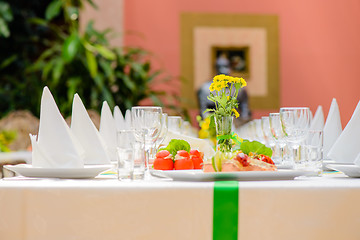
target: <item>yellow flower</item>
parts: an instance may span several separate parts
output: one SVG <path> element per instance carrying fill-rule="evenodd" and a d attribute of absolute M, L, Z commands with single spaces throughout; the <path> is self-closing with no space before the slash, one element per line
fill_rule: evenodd
<path fill-rule="evenodd" d="M 201 129 L 199 131 L 199 138 L 204 139 L 208 138 L 209 136 L 209 132 L 207 130 Z"/>
<path fill-rule="evenodd" d="M 214 87 L 214 88 L 216 91 L 220 91 L 222 89 L 227 85 L 225 84 L 224 86 L 223 82 L 218 82 L 220 83 L 216 83 Z"/>
<path fill-rule="evenodd" d="M 235 110 L 233 107 L 232 112 L 234 112 L 236 118 L 238 118 L 240 116 L 236 109 Z"/>
<path fill-rule="evenodd" d="M 209 88 L 209 89 L 211 92 L 215 90 L 215 85 L 216 84 L 212 83 Z"/>
<path fill-rule="evenodd" d="M 227 101 L 231 100 L 230 99 L 230 96 L 227 96 Z"/>
<path fill-rule="evenodd" d="M 242 78 L 240 78 L 240 80 L 242 87 L 243 87 L 247 86 L 247 82 Z"/>
<path fill-rule="evenodd" d="M 222 82 L 225 76 L 224 74 L 219 74 L 221 75 L 216 75 L 213 79 L 213 83 L 217 83 Z"/>
<path fill-rule="evenodd" d="M 204 121 L 201 126 L 201 129 L 206 130 L 208 130 L 210 125 L 210 118 L 206 118 L 205 120 L 204 118 Z"/>

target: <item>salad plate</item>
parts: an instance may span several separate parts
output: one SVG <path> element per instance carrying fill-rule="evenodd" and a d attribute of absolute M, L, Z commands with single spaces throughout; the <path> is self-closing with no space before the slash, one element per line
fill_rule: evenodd
<path fill-rule="evenodd" d="M 150 172 L 153 176 L 166 178 L 170 178 L 176 181 L 220 181 L 225 180 L 248 181 L 256 181 L 279 180 L 292 180 L 297 177 L 301 176 L 305 176 L 313 174 L 312 172 L 285 169 L 281 169 L 277 171 L 248 171 L 226 172 L 204 172 L 201 170 L 170 170 L 166 171 L 160 170 L 150 170 Z"/>
<path fill-rule="evenodd" d="M 350 177 L 357 178 L 359 178 L 360 176 L 360 166 L 358 166 L 354 164 L 329 164 L 328 163 L 327 168 L 331 168 L 330 169 L 342 172 L 346 175 Z"/>
<path fill-rule="evenodd" d="M 84 168 L 46 168 L 34 167 L 29 164 L 20 164 L 16 165 L 6 165 L 3 167 L 25 177 L 46 178 L 72 178 L 76 179 L 85 178 L 93 178 L 106 170 L 110 169 L 113 165 L 84 165 Z"/>

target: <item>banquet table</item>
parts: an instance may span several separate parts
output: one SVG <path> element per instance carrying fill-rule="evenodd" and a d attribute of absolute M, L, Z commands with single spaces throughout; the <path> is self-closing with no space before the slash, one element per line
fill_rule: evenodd
<path fill-rule="evenodd" d="M 68 240 L 157 239 L 213 239 L 213 204 L 214 182 L 187 182 L 156 178 L 146 181 L 118 181 L 115 176 L 101 175 L 93 179 L 49 179 L 17 177 L 0 179 L 0 239 L 9 240 L 31 240 L 54 239 Z M 339 172 L 325 174 L 321 177 L 300 177 L 293 180 L 261 181 L 238 181 L 238 240 L 257 239 L 360 239 L 360 179 L 347 177 Z"/>

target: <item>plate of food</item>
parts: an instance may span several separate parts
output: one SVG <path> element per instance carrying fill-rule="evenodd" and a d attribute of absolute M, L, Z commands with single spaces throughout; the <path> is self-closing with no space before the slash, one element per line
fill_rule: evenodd
<path fill-rule="evenodd" d="M 30 164 L 19 164 L 17 165 L 4 165 L 5 168 L 18 174 L 25 177 L 44 178 L 69 178 L 74 179 L 89 178 L 93 178 L 112 167 L 112 165 L 85 165 L 84 168 L 50 168 L 34 167 Z"/>
<path fill-rule="evenodd" d="M 238 150 L 225 154 L 218 152 L 210 159 L 203 159 L 203 154 L 195 149 L 190 149 L 186 142 L 181 140 L 175 140 L 170 142 L 168 146 L 157 153 L 154 162 L 153 168 L 150 172 L 153 176 L 160 177 L 170 178 L 174 180 L 185 181 L 215 181 L 226 180 L 249 181 L 278 180 L 292 180 L 297 177 L 313 174 L 312 172 L 304 171 L 300 171 L 289 169 L 278 169 L 272 160 L 268 155 L 268 149 L 259 150 L 260 143 L 245 143 L 242 150 Z"/>
<path fill-rule="evenodd" d="M 292 180 L 297 177 L 302 176 L 306 176 L 310 172 L 284 169 L 282 169 L 275 171 L 248 171 L 226 172 L 204 172 L 201 170 L 152 170 L 150 171 L 153 176 L 166 178 L 170 178 L 176 181 L 225 181 L 229 180 L 242 181 L 257 181 L 280 180 Z"/>

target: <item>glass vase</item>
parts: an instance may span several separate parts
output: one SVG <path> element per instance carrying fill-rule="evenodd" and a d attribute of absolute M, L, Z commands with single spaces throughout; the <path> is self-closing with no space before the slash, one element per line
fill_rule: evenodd
<path fill-rule="evenodd" d="M 215 121 L 217 140 L 216 147 L 217 151 L 219 151 L 225 153 L 231 153 L 232 151 L 232 138 L 231 140 L 232 132 L 232 125 L 233 117 L 231 116 L 215 116 Z"/>

